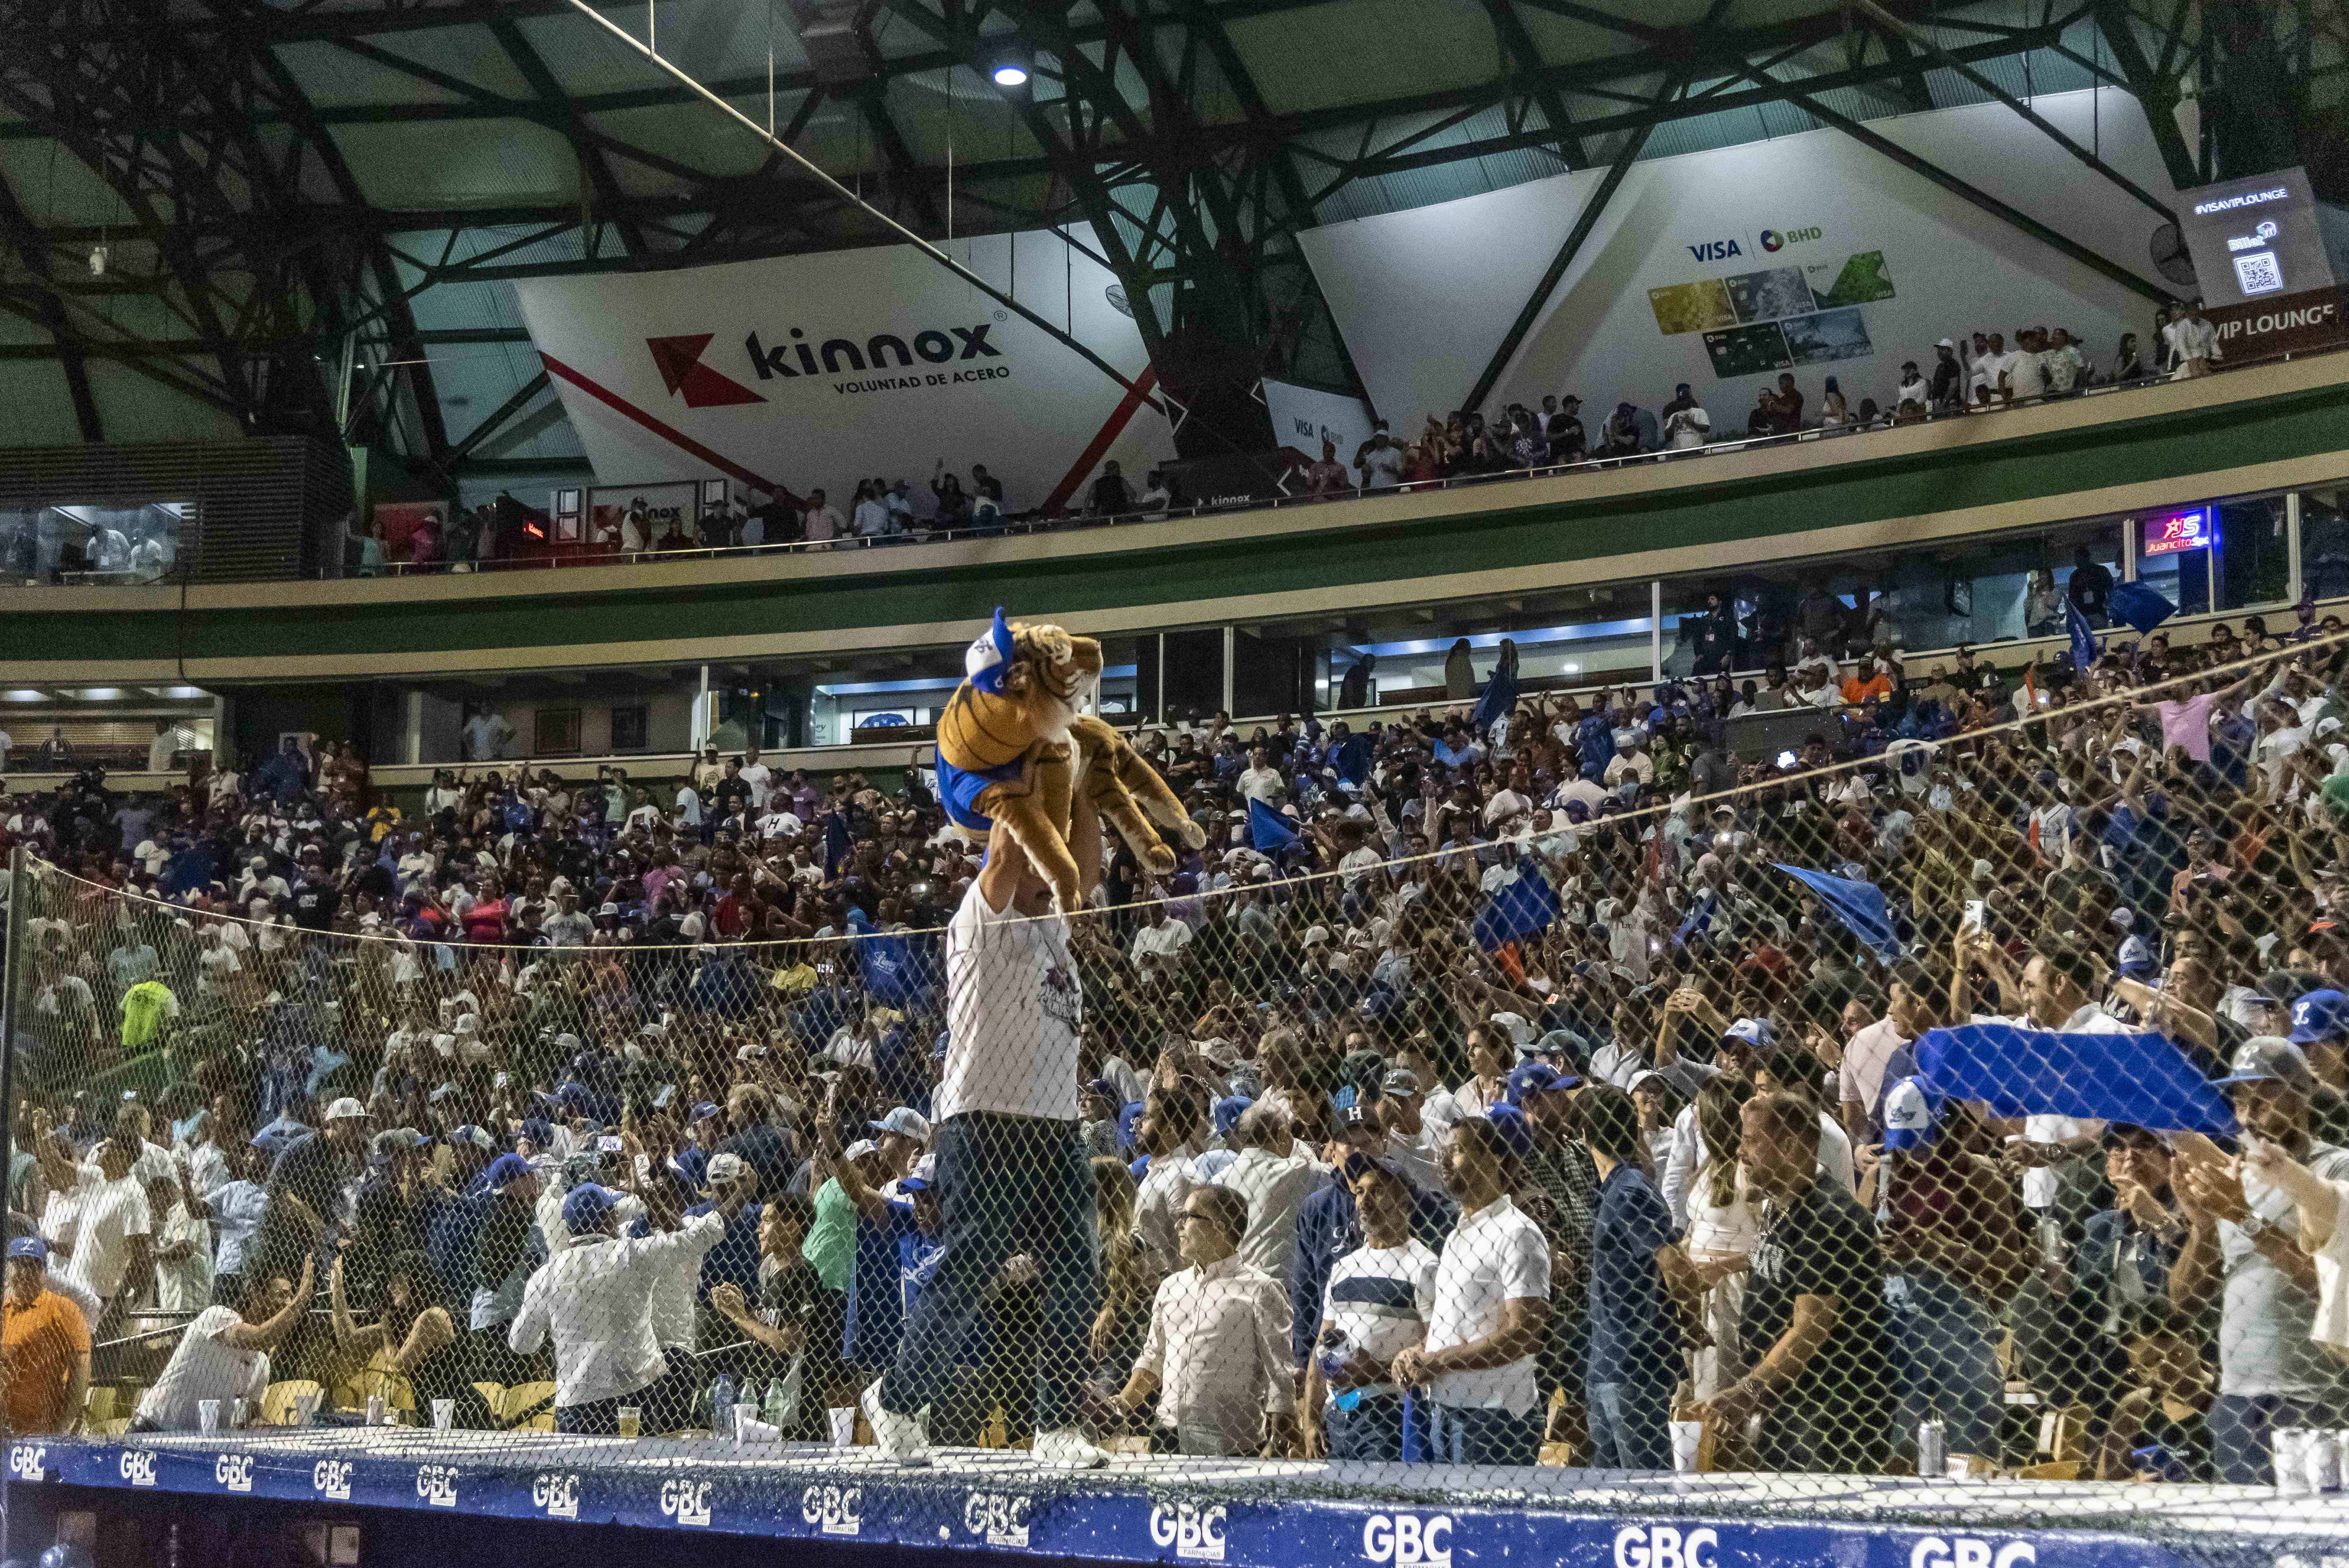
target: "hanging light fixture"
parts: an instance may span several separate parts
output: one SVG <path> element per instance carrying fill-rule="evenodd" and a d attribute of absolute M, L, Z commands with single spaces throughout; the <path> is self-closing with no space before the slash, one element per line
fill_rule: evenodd
<path fill-rule="evenodd" d="M 1031 79 L 1031 57 L 1026 46 L 1014 36 L 992 43 L 982 58 L 982 68 L 997 87 L 1008 90 L 1028 87 Z"/>

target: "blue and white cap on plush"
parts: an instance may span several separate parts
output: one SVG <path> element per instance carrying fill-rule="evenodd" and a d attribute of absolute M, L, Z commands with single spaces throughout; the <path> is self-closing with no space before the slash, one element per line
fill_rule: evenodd
<path fill-rule="evenodd" d="M 1909 1150 L 1930 1145 L 1937 1134 L 1937 1097 L 1918 1076 L 1901 1078 L 1888 1091 L 1884 1102 L 1884 1143 L 1889 1150 Z"/>
<path fill-rule="evenodd" d="M 999 696 L 1014 654 L 1014 639 L 1001 606 L 995 609 L 991 627 L 966 648 L 966 674 L 975 686 L 991 696 Z"/>

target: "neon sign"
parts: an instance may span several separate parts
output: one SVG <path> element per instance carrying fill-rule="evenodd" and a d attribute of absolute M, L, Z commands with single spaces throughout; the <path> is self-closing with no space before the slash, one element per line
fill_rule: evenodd
<path fill-rule="evenodd" d="M 2141 556 L 2149 557 L 2210 548 L 2213 542 L 2211 509 L 2203 507 L 2144 519 Z"/>

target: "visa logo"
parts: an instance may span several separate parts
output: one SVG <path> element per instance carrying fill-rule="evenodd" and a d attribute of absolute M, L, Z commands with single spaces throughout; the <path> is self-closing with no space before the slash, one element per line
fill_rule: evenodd
<path fill-rule="evenodd" d="M 1697 262 L 1716 262 L 1743 256 L 1744 253 L 1735 238 L 1706 242 L 1686 247 Z"/>

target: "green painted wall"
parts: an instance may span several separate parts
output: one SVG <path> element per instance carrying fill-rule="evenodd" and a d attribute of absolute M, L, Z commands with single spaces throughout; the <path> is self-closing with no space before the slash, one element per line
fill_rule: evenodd
<path fill-rule="evenodd" d="M 574 645 L 670 636 L 774 634 L 985 618 L 995 604 L 1047 604 L 1060 614 L 1187 601 L 1213 594 L 1315 589 L 1580 560 L 1652 549 L 1733 544 L 1744 539 L 2049 498 L 2110 486 L 2169 480 L 2349 449 L 2349 383 L 2183 413 L 2145 417 L 1936 454 L 1829 464 L 1770 478 L 1588 500 L 1509 506 L 1512 485 L 1493 487 L 1494 511 L 1466 517 L 1205 544 L 1164 546 L 1010 565 L 943 566 L 933 572 L 481 600 L 305 607 L 293 584 L 283 606 L 175 613 L 26 614 L 0 618 L 0 660 L 92 656 L 218 658 Z"/>

